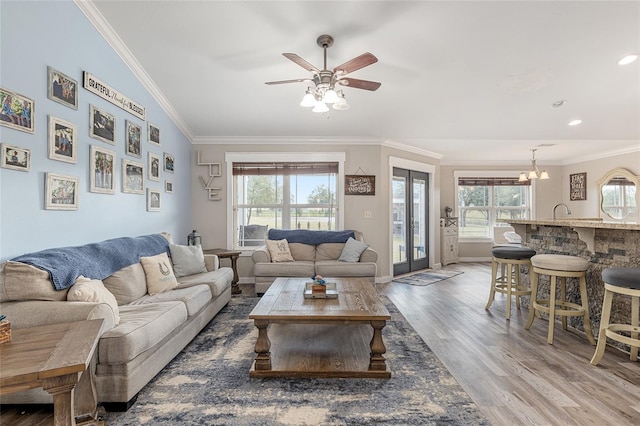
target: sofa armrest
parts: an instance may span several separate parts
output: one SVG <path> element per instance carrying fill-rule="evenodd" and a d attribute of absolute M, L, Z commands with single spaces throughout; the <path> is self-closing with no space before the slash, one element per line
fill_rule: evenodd
<path fill-rule="evenodd" d="M 377 258 L 378 258 L 377 252 L 373 249 L 369 247 L 368 248 L 364 250 L 361 254 L 359 262 L 370 262 L 374 263 L 377 262 Z"/>
<path fill-rule="evenodd" d="M 66 301 L 45 301 L 30 300 L 26 301 L 2 302 L 2 312 L 11 323 L 12 327 L 18 329 L 61 323 L 97 319 L 103 319 L 101 334 L 115 327 L 115 318 L 112 308 L 105 303 Z"/>
<path fill-rule="evenodd" d="M 252 254 L 252 259 L 254 263 L 271 263 L 271 257 L 266 245 L 265 245 L 255 250 Z"/>
<path fill-rule="evenodd" d="M 218 270 L 220 267 L 219 259 L 217 255 L 211 254 L 205 254 L 204 256 L 205 264 L 206 268 L 209 272 Z"/>

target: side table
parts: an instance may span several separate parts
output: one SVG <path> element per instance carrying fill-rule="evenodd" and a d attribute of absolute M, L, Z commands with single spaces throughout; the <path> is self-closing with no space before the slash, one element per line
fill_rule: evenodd
<path fill-rule="evenodd" d="M 237 261 L 242 251 L 237 251 L 220 248 L 216 248 L 214 249 L 209 249 L 203 250 L 204 255 L 211 254 L 217 255 L 221 259 L 230 259 L 231 263 L 231 267 L 233 271 L 234 275 L 232 282 L 232 294 L 241 294 L 241 291 L 239 287 L 239 279 L 237 269 Z"/>
<path fill-rule="evenodd" d="M 93 378 L 93 371 L 90 366 L 98 341 L 103 319 L 56 324 L 30 328 L 12 330 L 12 341 L 0 344 L 0 357 L 2 361 L 2 368 L 0 372 L 0 394 L 6 394 L 34 388 L 41 387 L 53 396 L 54 408 L 54 426 L 76 425 L 76 421 L 80 421 L 84 424 L 97 424 L 97 399 Z M 74 388 L 78 392 L 74 399 Z"/>

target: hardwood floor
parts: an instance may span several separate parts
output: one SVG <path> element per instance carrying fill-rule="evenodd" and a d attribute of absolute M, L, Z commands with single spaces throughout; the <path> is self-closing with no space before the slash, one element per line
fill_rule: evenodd
<path fill-rule="evenodd" d="M 510 322 L 505 319 L 506 295 L 497 294 L 490 311 L 484 309 L 489 293 L 490 263 L 463 263 L 448 265 L 445 269 L 463 271 L 461 275 L 424 287 L 395 283 L 379 285 L 379 292 L 389 297 L 476 403 L 491 422 L 497 425 L 640 425 L 640 362 L 630 362 L 628 354 L 608 347 L 602 362 L 597 366 L 592 366 L 589 362 L 595 350 L 582 333 L 570 328 L 565 332 L 557 322 L 554 343 L 549 346 L 546 341 L 548 321 L 536 319 L 529 331 L 524 329 L 528 313 L 527 309 L 517 310 L 513 302 Z"/>

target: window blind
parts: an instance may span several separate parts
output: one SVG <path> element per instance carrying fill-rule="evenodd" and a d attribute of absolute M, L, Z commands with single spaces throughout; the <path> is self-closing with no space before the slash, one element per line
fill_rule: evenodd
<path fill-rule="evenodd" d="M 249 175 L 262 176 L 285 175 L 308 175 L 317 174 L 338 173 L 338 162 L 272 162 L 268 163 L 250 162 L 241 163 L 239 162 L 233 162 L 233 175 Z"/>
<path fill-rule="evenodd" d="M 513 178 L 507 177 L 458 177 L 458 185 L 463 186 L 531 186 L 531 179 L 524 182 L 520 182 L 517 177 Z"/>

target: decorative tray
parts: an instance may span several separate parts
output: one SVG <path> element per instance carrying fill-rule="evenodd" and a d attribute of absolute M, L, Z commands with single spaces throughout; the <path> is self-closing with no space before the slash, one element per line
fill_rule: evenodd
<path fill-rule="evenodd" d="M 312 286 L 316 283 L 312 282 L 306 282 L 305 285 L 304 298 L 321 298 L 325 299 L 326 298 L 338 298 L 338 293 L 335 282 L 328 282 L 325 284 L 326 288 L 326 293 L 316 293 L 312 292 Z"/>

